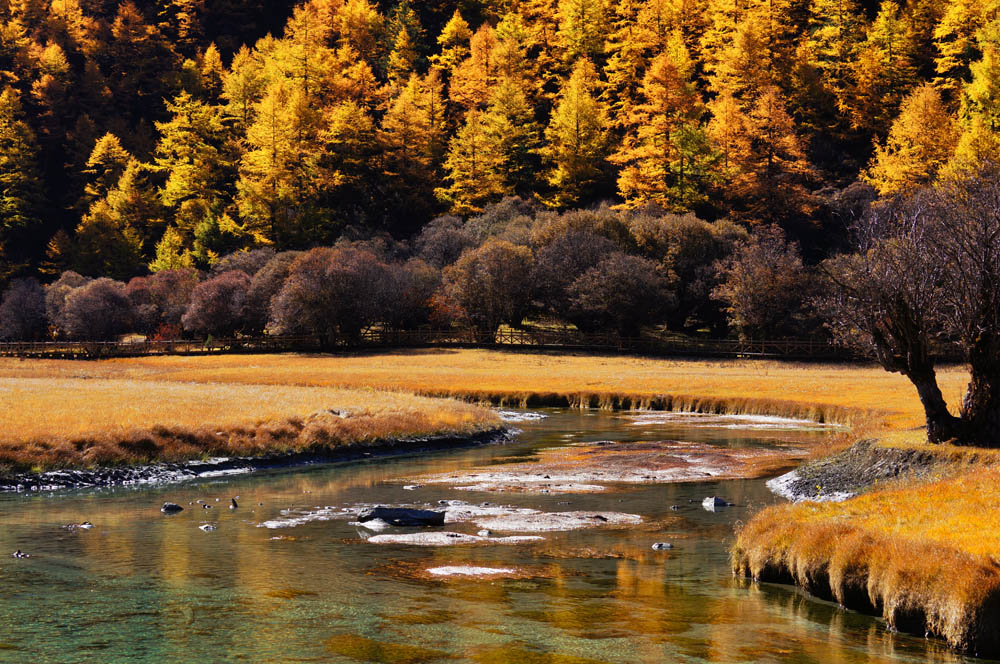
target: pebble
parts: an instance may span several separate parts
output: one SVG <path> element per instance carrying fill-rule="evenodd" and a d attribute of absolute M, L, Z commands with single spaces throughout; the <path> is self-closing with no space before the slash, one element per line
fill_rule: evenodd
<path fill-rule="evenodd" d="M 673 549 L 673 544 L 665 542 L 658 542 L 653 544 L 651 548 L 654 550 L 666 550 Z"/>
<path fill-rule="evenodd" d="M 407 485 L 403 486 L 403 489 L 409 491 L 416 490 L 423 487 L 423 485 L 417 484 L 413 485 Z"/>
<path fill-rule="evenodd" d="M 199 526 L 199 529 L 205 532 L 209 532 L 217 530 L 216 526 L 212 524 L 206 524 Z"/>
<path fill-rule="evenodd" d="M 165 502 L 161 508 L 161 512 L 168 514 L 176 513 L 184 510 L 184 508 L 174 503 L 169 502 Z"/>
<path fill-rule="evenodd" d="M 12 555 L 13 558 L 21 559 L 30 557 L 30 554 L 25 553 L 18 549 Z"/>

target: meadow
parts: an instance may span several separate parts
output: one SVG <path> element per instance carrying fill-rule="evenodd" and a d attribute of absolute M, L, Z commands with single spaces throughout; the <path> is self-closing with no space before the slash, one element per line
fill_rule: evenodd
<path fill-rule="evenodd" d="M 923 416 L 913 388 L 906 379 L 873 366 L 845 364 L 815 364 L 754 360 L 691 360 L 556 353 L 506 352 L 466 349 L 403 350 L 399 351 L 338 356 L 289 354 L 271 355 L 168 356 L 85 362 L 50 360 L 25 362 L 0 358 L 0 377 L 92 377 L 183 382 L 353 388 L 403 391 L 432 396 L 448 396 L 526 406 L 552 404 L 610 406 L 629 402 L 638 407 L 670 401 L 675 409 L 696 409 L 797 416 L 854 425 L 866 422 L 899 431 L 923 425 Z M 969 378 L 962 368 L 944 368 L 939 372 L 944 395 L 955 403 Z"/>
<path fill-rule="evenodd" d="M 495 415 L 470 403 L 430 398 L 443 397 L 513 406 L 567 405 L 612 408 L 644 408 L 783 415 L 846 424 L 856 431 L 884 428 L 917 437 L 922 415 L 907 380 L 872 366 L 793 364 L 768 361 L 713 361 L 534 353 L 505 353 L 482 350 L 411 350 L 346 356 L 287 355 L 169 356 L 92 361 L 0 359 L 0 404 L 5 414 L 0 439 L 0 463 L 22 469 L 170 460 L 216 454 L 280 452 L 308 448 L 320 437 L 331 445 L 429 433 L 467 431 L 496 425 Z M 957 397 L 967 377 L 962 369 L 945 369 L 940 376 L 947 396 Z M 349 417 L 323 416 L 329 410 L 346 411 Z"/>
<path fill-rule="evenodd" d="M 371 389 L 165 381 L 152 377 L 120 378 L 105 373 L 102 367 L 84 362 L 58 369 L 27 361 L 0 376 L 0 403 L 3 425 L 0 429 L 0 473 L 143 463 L 235 455 L 264 455 L 330 451 L 346 445 L 366 445 L 408 438 L 438 435 L 464 435 L 499 426 L 499 420 L 490 410 L 467 403 Z"/>

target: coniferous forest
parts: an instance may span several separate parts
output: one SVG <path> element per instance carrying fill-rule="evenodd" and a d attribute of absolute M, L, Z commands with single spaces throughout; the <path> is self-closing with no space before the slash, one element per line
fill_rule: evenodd
<path fill-rule="evenodd" d="M 130 301 L 129 326 L 211 331 L 215 323 L 186 323 L 189 301 L 168 306 L 149 293 L 189 294 L 213 279 L 217 301 L 259 299 L 222 328 L 282 331 L 302 327 L 304 301 L 323 285 L 322 270 L 353 275 L 345 294 L 372 283 L 397 284 L 378 297 L 400 303 L 399 292 L 414 300 L 406 311 L 366 315 L 402 325 L 452 318 L 490 327 L 538 312 L 590 329 L 617 329 L 625 334 L 654 321 L 675 330 L 788 335 L 816 330 L 801 306 L 780 301 L 809 292 L 808 268 L 845 247 L 848 226 L 876 197 L 887 199 L 976 165 L 997 152 L 1000 105 L 1000 4 L 978 0 L 620 0 L 311 0 L 305 3 L 220 0 L 50 0 L 0 0 L 0 286 L 20 318 L 6 337 L 38 336 L 24 303 L 41 302 L 36 279 L 46 285 L 46 323 L 71 334 L 62 306 L 68 293 L 97 279 L 111 297 Z M 630 302 L 623 291 L 656 296 L 657 308 Z M 474 309 L 505 287 L 504 301 L 485 313 Z M 475 284 L 499 264 L 503 283 Z M 298 275 L 298 300 L 285 279 Z M 157 310 L 140 325 L 142 306 Z"/>

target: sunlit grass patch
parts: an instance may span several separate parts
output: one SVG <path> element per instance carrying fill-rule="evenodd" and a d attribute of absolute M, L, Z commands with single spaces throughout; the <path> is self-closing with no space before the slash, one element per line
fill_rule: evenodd
<path fill-rule="evenodd" d="M 22 377 L 0 377 L 0 407 L 4 414 L 0 437 L 0 464 L 12 470 L 40 470 L 59 467 L 89 467 L 234 455 L 262 455 L 331 450 L 341 446 L 439 434 L 464 434 L 499 425 L 495 414 L 471 404 L 378 390 L 266 385 L 203 383 L 94 377 Z"/>
<path fill-rule="evenodd" d="M 476 396 L 513 405 L 577 405 L 642 407 L 668 404 L 675 410 L 781 415 L 856 425 L 861 418 L 895 430 L 922 426 L 924 417 L 912 386 L 903 376 L 887 373 L 875 366 L 791 363 L 760 360 L 695 360 L 562 354 L 455 350 L 415 350 L 339 356 L 288 355 L 175 356 L 123 359 L 92 363 L 65 361 L 24 362 L 0 359 L 0 376 L 36 375 L 120 377 L 180 381 L 315 386 L 360 387 L 409 391 L 427 395 Z M 969 378 L 963 368 L 945 368 L 939 372 L 944 393 L 954 401 Z"/>
<path fill-rule="evenodd" d="M 802 503 L 768 508 L 757 514 L 739 534 L 733 553 L 735 572 L 766 580 L 792 579 L 816 594 L 827 595 L 852 608 L 870 608 L 882 614 L 891 626 L 908 631 L 927 632 L 943 637 L 954 647 L 994 653 L 1000 650 L 1000 514 L 1000 468 L 968 465 L 965 473 L 931 481 L 895 485 L 839 503 Z"/>

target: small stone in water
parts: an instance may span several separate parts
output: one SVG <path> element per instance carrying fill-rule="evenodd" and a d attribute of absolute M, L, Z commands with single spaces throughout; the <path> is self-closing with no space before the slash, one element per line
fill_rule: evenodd
<path fill-rule="evenodd" d="M 29 558 L 30 554 L 25 553 L 18 549 L 12 555 L 13 558 L 23 559 L 24 558 Z"/>
<path fill-rule="evenodd" d="M 652 545 L 652 550 L 666 550 L 673 549 L 673 544 L 665 542 L 657 542 Z"/>
<path fill-rule="evenodd" d="M 483 529 L 483 530 L 478 531 L 477 535 L 480 537 L 488 537 L 492 535 L 492 531 L 491 531 L 487 529 Z"/>
<path fill-rule="evenodd" d="M 417 484 L 413 485 L 406 485 L 402 487 L 404 488 L 402 489 L 411 491 L 417 489 L 422 488 L 423 485 Z"/>
<path fill-rule="evenodd" d="M 682 508 L 678 505 L 671 505 L 670 509 L 674 511 L 680 510 Z"/>
<path fill-rule="evenodd" d="M 184 508 L 174 503 L 169 502 L 165 502 L 161 508 L 161 512 L 168 514 L 175 513 L 182 511 Z"/>
<path fill-rule="evenodd" d="M 214 531 L 218 528 L 215 525 L 211 524 L 206 524 L 199 526 L 199 529 L 206 532 Z"/>

